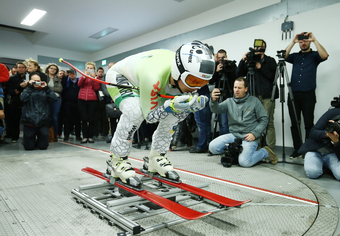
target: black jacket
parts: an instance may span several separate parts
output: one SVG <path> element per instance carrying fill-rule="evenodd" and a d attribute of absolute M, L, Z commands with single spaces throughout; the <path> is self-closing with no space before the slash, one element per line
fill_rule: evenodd
<path fill-rule="evenodd" d="M 58 100 L 58 99 L 54 92 L 47 86 L 42 89 L 38 89 L 34 88 L 31 84 L 28 84 L 27 88 L 21 93 L 20 97 L 24 105 L 23 106 L 21 119 L 21 123 L 25 125 L 36 127 L 49 126 L 50 124 L 50 113 L 49 104 Z"/>
<path fill-rule="evenodd" d="M 326 136 L 325 129 L 327 124 L 329 120 L 338 119 L 340 119 L 340 108 L 329 109 L 326 113 L 324 113 L 313 127 L 310 132 L 309 138 L 308 139 L 300 148 L 298 152 L 301 154 L 303 154 L 310 151 L 317 151 L 321 148 L 330 148 L 332 153 L 333 152 L 334 152 L 340 161 L 340 144 L 339 144 L 335 146 L 331 144 L 331 140 Z"/>
<path fill-rule="evenodd" d="M 7 93 L 11 96 L 10 105 L 17 107 L 22 107 L 22 103 L 20 99 L 20 94 L 25 89 L 20 86 L 20 85 L 24 80 L 25 82 L 25 74 L 21 75 L 18 74 L 18 71 L 16 74 L 10 77 L 10 78 L 6 83 L 6 87 Z M 16 88 L 20 92 L 19 94 L 14 93 Z"/>
<path fill-rule="evenodd" d="M 255 66 L 254 68 L 255 92 L 255 96 L 261 95 L 263 99 L 271 98 L 272 94 L 273 87 L 273 83 L 275 78 L 276 68 L 277 64 L 274 58 L 264 55 L 264 56 L 261 61 L 261 68 L 259 69 L 258 70 Z M 242 58 L 236 70 L 236 73 L 237 77 L 242 76 L 246 76 L 248 72 L 248 68 L 247 64 Z M 275 91 L 275 98 L 278 98 L 278 88 L 276 84 Z M 249 91 L 250 87 L 248 90 Z"/>
<path fill-rule="evenodd" d="M 61 94 L 63 102 L 69 102 L 74 103 L 78 102 L 78 96 L 80 88 L 78 85 L 79 78 L 76 79 L 76 83 L 73 83 L 68 77 L 64 77 L 62 81 L 63 90 Z"/>

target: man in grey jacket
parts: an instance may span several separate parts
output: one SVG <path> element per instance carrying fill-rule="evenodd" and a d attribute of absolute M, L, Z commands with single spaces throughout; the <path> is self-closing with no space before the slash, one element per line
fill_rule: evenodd
<path fill-rule="evenodd" d="M 256 151 L 260 140 L 261 135 L 265 130 L 268 123 L 267 113 L 258 98 L 251 96 L 247 93 L 248 89 L 247 79 L 240 77 L 234 81 L 234 94 L 232 98 L 229 98 L 219 104 L 217 101 L 220 95 L 219 89 L 215 88 L 212 92 L 210 103 L 211 112 L 219 114 L 227 112 L 230 133 L 219 136 L 210 143 L 209 149 L 212 154 L 220 154 L 224 152 L 227 143 L 233 143 L 237 137 L 238 138 L 242 139 L 242 144 L 243 150 L 238 157 L 239 165 L 243 167 L 250 167 L 264 159 L 272 164 L 276 164 L 278 160 L 277 156 L 270 148 L 266 146 Z"/>

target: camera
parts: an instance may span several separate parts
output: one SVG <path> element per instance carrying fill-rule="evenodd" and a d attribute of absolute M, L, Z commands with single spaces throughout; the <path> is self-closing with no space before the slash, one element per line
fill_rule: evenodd
<path fill-rule="evenodd" d="M 31 84 L 34 85 L 41 85 L 41 82 L 39 81 L 35 81 Z"/>
<path fill-rule="evenodd" d="M 333 133 L 334 131 L 338 133 L 339 135 L 340 133 L 340 125 L 339 121 L 335 121 L 334 119 L 334 122 L 330 122 L 330 121 L 326 124 L 325 131 L 328 132 Z"/>
<path fill-rule="evenodd" d="M 281 51 L 277 51 L 277 55 L 276 56 L 280 59 L 284 59 L 286 55 L 286 50 L 279 50 Z"/>
<path fill-rule="evenodd" d="M 259 54 L 255 54 L 256 52 L 260 52 L 260 50 L 256 50 L 250 47 L 249 49 L 249 53 L 246 54 L 246 61 L 250 67 L 254 67 L 256 62 L 261 62 L 261 55 Z"/>
<path fill-rule="evenodd" d="M 302 35 L 298 35 L 298 40 L 302 40 L 307 39 L 310 37 L 308 35 L 300 34 Z"/>
<path fill-rule="evenodd" d="M 232 60 L 225 60 L 225 57 L 221 57 L 223 58 L 218 62 L 223 65 L 223 72 L 226 73 L 234 72 L 236 67 L 236 62 L 235 60 L 231 61 Z"/>
<path fill-rule="evenodd" d="M 338 97 L 334 97 L 332 101 L 331 102 L 331 106 L 335 108 L 340 108 L 340 96 Z"/>
<path fill-rule="evenodd" d="M 230 167 L 234 164 L 238 164 L 238 157 L 239 155 L 242 151 L 242 139 L 236 138 L 238 139 L 235 139 L 234 143 L 226 144 L 226 146 L 224 154 L 221 158 L 221 164 L 225 167 L 229 168 Z"/>

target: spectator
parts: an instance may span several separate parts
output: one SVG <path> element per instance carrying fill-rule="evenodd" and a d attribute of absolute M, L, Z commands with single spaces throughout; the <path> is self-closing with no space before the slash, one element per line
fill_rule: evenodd
<path fill-rule="evenodd" d="M 1 137 L 4 131 L 4 125 L 3 120 L 5 119 L 5 115 L 3 107 L 1 103 L 0 104 L 0 137 Z M 5 142 L 0 142 L 0 143 L 4 143 Z"/>
<path fill-rule="evenodd" d="M 15 75 L 17 71 L 17 67 L 15 64 L 15 67 L 14 65 L 10 71 L 10 76 Z"/>
<path fill-rule="evenodd" d="M 339 132 L 334 131 L 339 129 L 340 115 L 340 108 L 335 108 L 329 110 L 321 116 L 321 117 L 313 127 L 310 132 L 308 140 L 301 146 L 299 150 L 299 154 L 305 154 L 304 167 L 306 174 L 309 178 L 314 179 L 320 177 L 324 173 L 324 169 L 327 168 L 332 172 L 336 179 L 340 181 L 340 153 L 339 136 Z"/>
<path fill-rule="evenodd" d="M 61 103 L 61 93 L 63 88 L 62 85 L 61 81 L 58 76 L 59 67 L 54 63 L 49 63 L 51 64 L 48 64 L 45 70 L 45 74 L 47 75 L 47 84 L 50 89 L 55 93 L 58 98 L 58 100 L 57 101 L 50 104 L 50 116 L 52 125 L 54 128 L 54 140 L 57 141 L 58 127 L 58 116 L 60 111 Z"/>
<path fill-rule="evenodd" d="M 9 79 L 9 72 L 5 65 L 0 63 L 0 103 L 2 106 L 2 111 L 4 108 L 4 100 L 5 96 L 4 93 L 5 81 L 6 83 Z M 5 143 L 3 131 L 0 136 L 0 142 Z M 2 127 L 4 127 L 3 125 Z"/>
<path fill-rule="evenodd" d="M 254 46 L 255 51 L 255 55 L 261 60 L 257 61 L 248 61 L 247 56 L 248 58 L 249 52 L 245 53 L 240 61 L 236 73 L 237 76 L 246 76 L 251 67 L 254 72 L 254 76 L 253 87 L 255 87 L 255 91 L 253 91 L 251 95 L 255 96 L 259 99 L 267 113 L 268 117 L 270 114 L 267 130 L 267 144 L 271 150 L 274 150 L 276 145 L 276 136 L 274 124 L 274 116 L 275 100 L 272 105 L 271 99 L 276 70 L 277 65 L 275 59 L 269 56 L 265 55 L 265 51 L 267 45 L 265 41 L 260 39 L 255 40 L 263 45 L 261 46 Z M 275 99 L 278 98 L 278 88 L 276 85 L 275 90 Z"/>
<path fill-rule="evenodd" d="M 43 81 L 47 82 L 47 75 L 43 73 L 43 69 L 39 66 L 39 63 L 31 58 L 30 59 L 26 59 L 27 66 L 27 70 L 28 74 L 30 74 L 34 72 L 38 72 L 40 76 L 42 82 Z M 26 78 L 28 76 L 27 74 Z"/>
<path fill-rule="evenodd" d="M 50 119 L 49 104 L 58 100 L 58 99 L 54 92 L 48 87 L 46 82 L 41 80 L 40 75 L 41 73 L 36 72 L 32 72 L 29 77 L 28 87 L 21 93 L 20 97 L 23 102 L 23 106 L 22 113 L 21 122 L 24 126 L 24 134 L 23 143 L 25 150 L 32 150 L 36 147 L 43 150 L 48 148 L 49 142 L 49 129 Z"/>
<path fill-rule="evenodd" d="M 292 63 L 293 65 L 291 80 L 291 85 L 297 117 L 297 121 L 296 121 L 291 98 L 288 95 L 288 104 L 289 114 L 292 122 L 291 131 L 293 140 L 294 150 L 290 157 L 295 158 L 302 156 L 298 152 L 302 142 L 299 132 L 299 128 L 301 121 L 301 113 L 303 114 L 305 129 L 305 139 L 308 139 L 310 131 L 314 124 L 314 112 L 316 100 L 315 90 L 316 88 L 316 74 L 318 65 L 327 59 L 329 55 L 323 46 L 317 41 L 312 32 L 297 34 L 291 43 L 287 46 L 285 58 L 287 62 Z M 298 42 L 301 49 L 299 53 L 294 53 L 290 54 L 291 49 Z M 316 47 L 317 51 L 313 51 L 310 47 L 312 41 Z M 305 40 L 300 38 L 304 36 Z"/>
<path fill-rule="evenodd" d="M 216 69 L 212 79 L 211 78 L 210 84 L 215 84 L 215 88 L 219 88 L 219 89 L 224 91 L 223 96 L 220 97 L 221 102 L 230 97 L 232 97 L 233 93 L 233 88 L 234 82 L 236 78 L 236 61 L 232 61 L 228 60 L 227 53 L 224 49 L 220 49 L 215 56 Z M 219 135 L 221 135 L 229 133 L 228 118 L 227 113 L 218 114 L 219 128 Z M 214 136 L 215 138 L 215 133 Z"/>
<path fill-rule="evenodd" d="M 106 112 L 105 105 L 111 101 L 111 97 L 109 95 L 105 84 L 100 84 L 100 88 L 97 93 L 98 97 L 98 108 L 95 117 L 94 136 L 99 140 L 105 141 L 107 138 L 109 130 L 109 125 L 108 118 L 106 114 Z M 100 80 L 105 81 L 104 73 L 104 69 L 100 66 L 97 70 L 97 75 L 96 79 Z"/>
<path fill-rule="evenodd" d="M 9 104 L 11 108 L 11 116 L 10 114 L 11 123 L 10 121 L 11 129 L 10 127 L 11 133 L 11 138 L 13 143 L 16 143 L 19 138 L 20 132 L 20 120 L 22 111 L 22 107 L 23 105 L 21 99 L 20 101 L 20 96 L 23 90 L 27 87 L 26 76 L 25 77 L 26 71 L 26 65 L 22 62 L 18 62 L 16 63 L 17 67 L 17 73 L 13 76 L 11 76 L 9 80 L 6 84 L 7 90 L 9 95 L 11 96 Z"/>
<path fill-rule="evenodd" d="M 64 112 L 63 105 L 63 100 L 61 100 L 61 104 L 60 111 L 58 117 L 58 127 L 57 136 L 58 138 L 61 136 L 63 129 L 64 123 L 64 119 L 63 110 Z M 68 78 L 68 74 L 67 76 L 64 70 L 59 70 L 58 75 L 59 80 L 63 83 L 64 79 L 65 80 L 65 84 Z"/>
<path fill-rule="evenodd" d="M 81 133 L 81 128 L 80 117 L 78 107 L 78 96 L 80 88 L 79 89 L 78 83 L 79 79 L 76 76 L 76 71 L 73 69 L 68 70 L 68 75 L 67 79 L 62 80 L 63 91 L 62 92 L 63 107 L 64 111 L 63 110 L 64 118 L 64 141 L 69 141 L 69 137 L 74 126 L 76 136 L 76 140 L 81 140 L 80 131 Z"/>
<path fill-rule="evenodd" d="M 234 96 L 225 100 L 221 103 L 218 103 L 217 100 L 221 94 L 219 89 L 215 88 L 212 93 L 212 98 L 210 102 L 211 110 L 215 113 L 219 114 L 220 113 L 227 112 L 228 116 L 230 133 L 218 137 L 210 142 L 209 149 L 212 154 L 222 154 L 225 150 L 227 143 L 234 143 L 236 138 L 242 139 L 242 144 L 243 150 L 237 159 L 241 167 L 250 167 L 262 160 L 266 159 L 272 163 L 270 164 L 277 164 L 278 158 L 270 148 L 266 146 L 258 150 L 257 149 L 261 135 L 265 130 L 268 123 L 268 119 L 266 111 L 258 99 L 258 98 L 251 96 L 247 93 L 248 89 L 247 79 L 240 77 L 235 80 L 234 87 Z"/>
<path fill-rule="evenodd" d="M 78 102 L 78 106 L 81 118 L 83 138 L 81 143 L 94 143 L 93 137 L 94 133 L 94 128 L 95 116 L 97 108 L 97 96 L 96 91 L 98 91 L 100 87 L 100 83 L 88 78 L 82 76 L 79 80 L 78 85 L 80 89 L 78 97 L 79 101 Z M 95 77 L 95 64 L 92 62 L 87 62 L 85 66 L 85 74 L 90 76 Z"/>
<path fill-rule="evenodd" d="M 199 134 L 198 139 L 198 141 L 195 147 L 193 147 L 188 151 L 191 153 L 203 153 L 207 152 L 208 148 L 208 144 L 211 140 L 211 123 L 212 113 L 209 106 L 207 105 L 202 109 L 194 113 L 195 120 L 197 125 Z M 208 85 L 205 85 L 197 91 L 199 95 L 203 95 L 210 99 L 210 93 Z"/>

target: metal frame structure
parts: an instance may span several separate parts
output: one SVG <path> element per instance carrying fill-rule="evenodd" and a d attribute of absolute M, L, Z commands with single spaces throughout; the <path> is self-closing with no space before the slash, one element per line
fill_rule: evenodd
<path fill-rule="evenodd" d="M 89 208 L 92 214 L 98 214 L 100 219 L 106 219 L 111 226 L 117 226 L 124 230 L 124 232 L 118 233 L 119 236 L 128 235 L 143 234 L 164 228 L 187 221 L 187 220 L 180 217 L 153 225 L 143 226 L 136 221 L 160 214 L 170 212 L 165 209 L 138 196 L 132 195 L 127 191 L 121 189 L 107 182 L 97 184 L 83 185 L 71 191 L 75 198 L 77 203 L 82 204 L 84 208 Z M 194 206 L 200 204 L 207 204 L 214 207 L 207 212 L 216 212 L 229 209 L 211 201 L 178 188 L 166 185 L 147 177 L 142 177 L 143 188 L 154 193 L 182 204 L 188 207 Z M 204 188 L 209 187 L 209 184 L 203 183 L 195 187 Z"/>

